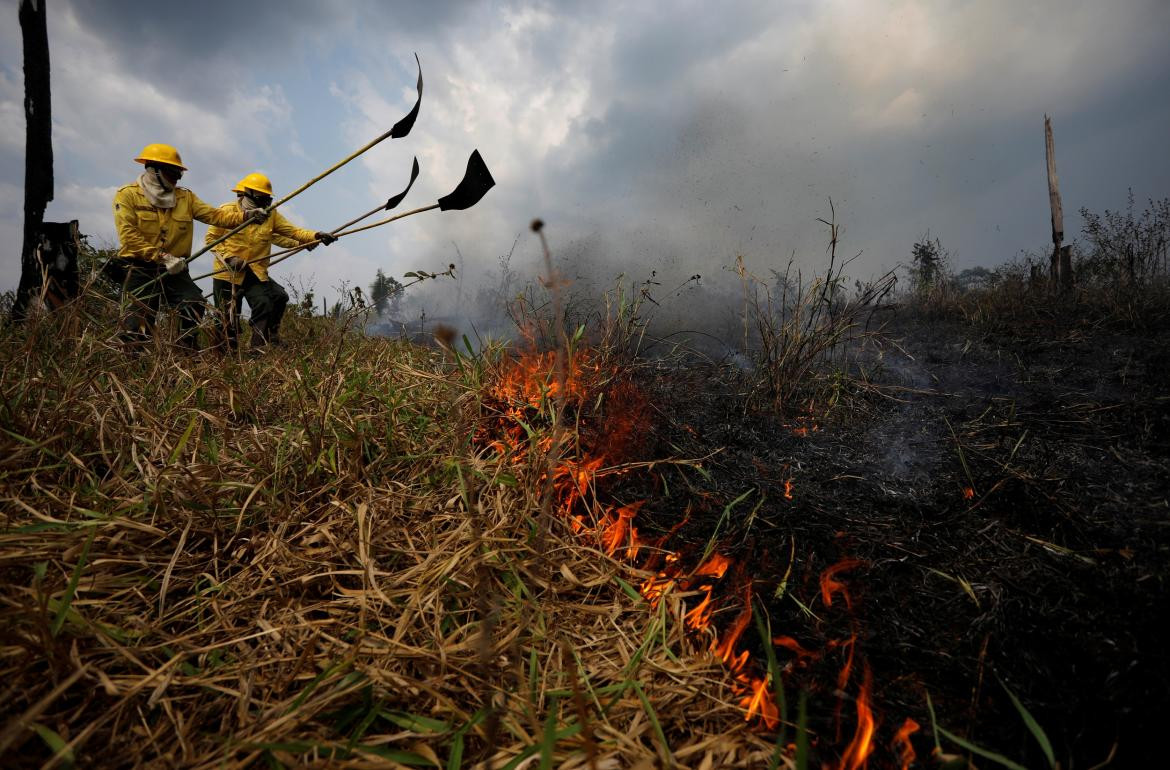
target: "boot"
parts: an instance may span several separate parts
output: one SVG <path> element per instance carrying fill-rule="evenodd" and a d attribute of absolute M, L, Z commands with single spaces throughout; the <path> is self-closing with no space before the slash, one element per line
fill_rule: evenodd
<path fill-rule="evenodd" d="M 186 330 L 181 330 L 179 335 L 175 342 L 175 350 L 185 355 L 194 355 L 200 353 L 202 348 L 200 342 L 198 327 L 193 327 Z"/>
<path fill-rule="evenodd" d="M 286 346 L 286 343 L 280 338 L 279 327 L 273 326 L 268 333 L 268 344 L 273 347 L 282 348 Z"/>
<path fill-rule="evenodd" d="M 251 322 L 252 333 L 251 342 L 251 348 L 256 349 L 262 348 L 268 344 L 268 325 L 266 319 Z"/>
<path fill-rule="evenodd" d="M 150 324 L 144 316 L 137 313 L 130 313 L 120 322 L 121 330 L 118 337 L 127 353 L 142 353 L 151 339 L 153 330 Z"/>

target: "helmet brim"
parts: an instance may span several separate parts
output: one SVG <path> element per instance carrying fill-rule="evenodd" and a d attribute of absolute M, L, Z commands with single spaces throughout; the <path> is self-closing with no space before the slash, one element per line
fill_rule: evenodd
<path fill-rule="evenodd" d="M 170 166 L 185 171 L 189 170 L 181 164 L 172 163 L 144 157 L 136 157 L 134 161 L 144 165 L 152 163 L 153 164 L 163 166 Z"/>

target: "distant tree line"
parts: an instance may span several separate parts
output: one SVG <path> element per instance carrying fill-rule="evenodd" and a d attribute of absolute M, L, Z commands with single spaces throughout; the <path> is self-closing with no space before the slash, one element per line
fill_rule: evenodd
<path fill-rule="evenodd" d="M 1152 199 L 1140 211 L 1130 190 L 1126 208 L 1120 211 L 1106 210 L 1100 214 L 1081 207 L 1080 212 L 1083 222 L 1080 239 L 1071 245 L 1073 273 L 1077 284 L 1141 284 L 1170 277 L 1170 198 Z M 1025 251 L 1015 260 L 995 268 L 973 267 L 955 273 L 952 267 L 953 255 L 928 231 L 913 244 L 907 269 L 911 292 L 924 297 L 956 291 L 969 291 L 989 288 L 1006 279 L 1025 279 L 1036 281 L 1046 273 L 1049 260 L 1048 250 Z"/>

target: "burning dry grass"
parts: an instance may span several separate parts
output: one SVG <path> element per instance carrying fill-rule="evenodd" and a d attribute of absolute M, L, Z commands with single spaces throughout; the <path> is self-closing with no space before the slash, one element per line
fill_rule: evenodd
<path fill-rule="evenodd" d="M 889 665 L 883 672 L 861 596 L 850 595 L 875 564 L 813 531 L 797 553 L 792 521 L 769 525 L 775 549 L 747 538 L 770 486 L 774 504 L 761 515 L 828 512 L 801 502 L 810 489 L 782 453 L 752 455 L 749 490 L 693 486 L 687 474 L 708 478 L 715 463 L 701 451 L 654 457 L 647 414 L 671 408 L 629 375 L 645 329 L 635 300 L 605 315 L 593 349 L 555 323 L 540 337 L 565 341 L 564 352 L 522 355 L 494 348 L 473 354 L 363 337 L 324 319 L 292 319 L 291 346 L 260 358 L 177 356 L 165 345 L 130 358 L 108 338 L 113 310 L 91 295 L 88 304 L 0 336 L 1 408 L 0 667 L 5 682 L 0 754 L 12 766 L 647 767 L 887 767 L 911 767 L 928 741 L 906 708 L 888 709 Z M 864 333 L 864 316 L 888 291 L 885 282 L 842 301 L 830 279 L 756 295 L 743 311 L 762 352 L 743 397 L 758 409 L 784 409 L 775 424 L 802 440 L 819 429 L 813 414 L 799 414 L 844 345 Z M 979 475 L 987 463 L 971 424 L 954 436 L 964 460 L 964 494 L 975 508 L 995 489 Z"/>
<path fill-rule="evenodd" d="M 726 668 L 686 631 L 684 594 L 670 593 L 652 607 L 626 590 L 649 576 L 610 559 L 567 527 L 542 516 L 542 464 L 504 457 L 471 441 L 482 421 L 485 394 L 500 373 L 498 351 L 472 360 L 357 335 L 323 322 L 297 320 L 290 332 L 292 347 L 257 360 L 177 356 L 164 348 L 129 358 L 107 338 L 110 320 L 93 308 L 37 321 L 1 339 L 0 566 L 0 670 L 5 685 L 0 750 L 6 766 L 159 766 L 502 767 L 761 766 L 773 747 L 749 729 Z"/>

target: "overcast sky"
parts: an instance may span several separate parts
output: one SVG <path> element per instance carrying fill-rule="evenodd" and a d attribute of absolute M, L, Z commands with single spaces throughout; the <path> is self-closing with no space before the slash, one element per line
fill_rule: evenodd
<path fill-rule="evenodd" d="M 542 216 L 554 252 L 605 278 L 618 271 L 716 275 L 740 253 L 761 273 L 795 255 L 809 269 L 823 260 L 828 200 L 833 199 L 856 276 L 863 278 L 905 261 L 915 240 L 928 229 L 954 254 L 956 268 L 996 264 L 1049 241 L 1042 126 L 1045 112 L 1054 119 L 1058 166 L 1070 235 L 1079 231 L 1078 208 L 1122 208 L 1129 187 L 1140 201 L 1170 195 L 1170 3 L 1165 0 L 921 1 L 723 2 L 263 2 L 148 3 L 48 0 L 52 74 L 56 196 L 45 217 L 52 222 L 76 219 L 96 243 L 113 242 L 111 195 L 141 171 L 132 160 L 149 141 L 175 144 L 190 169 L 182 182 L 209 204 L 231 200 L 230 186 L 255 169 L 270 175 L 280 197 L 386 130 L 409 110 L 415 98 L 415 51 L 422 62 L 425 86 L 420 116 L 410 137 L 386 141 L 281 209 L 298 225 L 329 230 L 402 189 L 416 154 L 423 173 L 402 209 L 429 204 L 458 183 L 470 150 L 478 147 L 499 183 L 477 207 L 463 212 L 429 212 L 287 261 L 277 269 L 278 280 L 329 295 L 340 281 L 367 286 L 379 266 L 392 275 L 460 262 L 469 281 L 482 280 L 517 243 L 512 268 L 535 271 L 540 250 L 526 224 Z M 18 280 L 24 168 L 23 74 L 16 0 L 0 1 L 0 289 L 13 288 Z"/>

